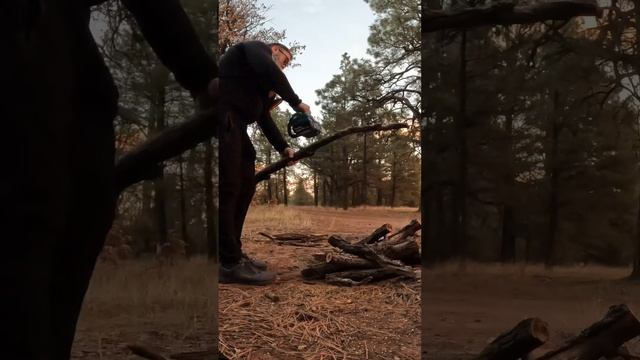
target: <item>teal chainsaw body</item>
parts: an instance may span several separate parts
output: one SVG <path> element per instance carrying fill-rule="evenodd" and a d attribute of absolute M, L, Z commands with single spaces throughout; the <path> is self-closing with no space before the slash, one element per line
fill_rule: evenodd
<path fill-rule="evenodd" d="M 320 125 L 310 114 L 302 112 L 296 112 L 290 117 L 287 128 L 289 135 L 293 138 L 303 136 L 309 138 L 314 137 L 320 134 Z"/>

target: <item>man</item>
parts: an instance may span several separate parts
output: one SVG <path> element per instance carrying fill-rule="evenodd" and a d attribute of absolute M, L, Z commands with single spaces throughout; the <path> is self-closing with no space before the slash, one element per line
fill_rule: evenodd
<path fill-rule="evenodd" d="M 301 101 L 292 89 L 282 70 L 289 64 L 292 58 L 291 52 L 286 46 L 276 43 L 268 45 L 258 41 L 249 41 L 234 45 L 220 58 L 219 65 L 220 96 L 219 101 L 219 175 L 220 179 L 219 196 L 219 243 L 220 265 L 219 282 L 263 285 L 275 281 L 275 273 L 266 270 L 266 263 L 248 257 L 242 250 L 241 237 L 244 221 L 256 188 L 255 175 L 255 164 L 256 152 L 247 133 L 247 125 L 257 122 L 264 134 L 277 151 L 287 158 L 293 157 L 294 151 L 286 142 L 270 115 L 270 111 L 276 93 L 296 111 L 309 112 L 309 106 Z"/>
<path fill-rule="evenodd" d="M 3 70 L 0 94 L 0 112 L 3 128 L 0 150 L 5 156 L 0 182 L 0 221 L 2 248 L 0 259 L 0 280 L 4 303 L 0 311 L 0 358 L 28 360 L 69 360 L 77 320 L 95 263 L 113 219 L 116 200 L 114 190 L 114 136 L 113 121 L 116 115 L 118 92 L 89 29 L 90 7 L 104 1 L 96 0 L 13 0 L 0 3 L 0 42 L 3 47 L 0 66 Z M 195 96 L 205 102 L 207 86 L 216 74 L 216 64 L 206 53 L 178 0 L 121 0 L 137 21 L 141 31 L 161 60 L 174 74 L 178 82 Z"/>

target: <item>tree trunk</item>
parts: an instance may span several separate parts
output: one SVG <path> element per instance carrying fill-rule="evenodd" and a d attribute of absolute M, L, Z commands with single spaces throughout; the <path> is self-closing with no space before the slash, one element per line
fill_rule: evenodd
<path fill-rule="evenodd" d="M 151 100 L 150 114 L 152 123 L 154 124 L 152 134 L 161 133 L 166 127 L 166 114 L 165 110 L 166 100 L 166 91 L 165 87 L 168 79 L 168 71 L 160 65 L 158 65 L 151 70 L 151 81 L 153 85 Z M 167 216 L 166 209 L 166 188 L 164 180 L 164 163 L 159 163 L 159 177 L 154 180 L 154 210 L 156 222 L 156 235 L 157 233 L 156 243 L 163 244 L 168 242 Z"/>
<path fill-rule="evenodd" d="M 559 113 L 559 95 L 557 90 L 553 91 L 553 111 L 551 116 L 547 138 L 549 143 L 548 147 L 546 171 L 548 171 L 549 194 L 548 207 L 548 222 L 545 259 L 545 265 L 549 267 L 554 265 L 556 261 L 555 253 L 558 219 L 559 210 L 558 207 L 558 175 L 559 170 L 558 165 L 558 133 L 559 127 L 558 123 Z"/>
<path fill-rule="evenodd" d="M 154 233 L 152 225 L 151 225 L 154 221 L 152 205 L 153 200 L 152 191 L 153 183 L 146 181 L 142 183 L 142 204 L 141 221 L 144 230 L 143 235 L 143 252 L 150 253 L 155 251 L 155 246 L 153 242 Z"/>
<path fill-rule="evenodd" d="M 286 167 L 284 168 L 283 169 L 283 202 L 285 206 L 288 206 L 288 195 L 287 176 L 287 171 Z"/>
<path fill-rule="evenodd" d="M 156 232 L 156 243 L 163 244 L 168 242 L 167 220 L 166 211 L 165 188 L 164 175 L 162 175 L 153 181 L 154 187 L 154 206 L 153 211 L 155 215 Z"/>
<path fill-rule="evenodd" d="M 214 202 L 213 175 L 213 157 L 214 148 L 210 139 L 204 143 L 205 149 L 205 154 L 203 168 L 203 172 L 205 212 L 206 240 L 208 258 L 216 263 L 218 254 L 217 247 L 217 215 Z"/>
<path fill-rule="evenodd" d="M 318 176 L 317 171 L 314 170 L 313 182 L 314 196 L 314 206 L 317 207 L 319 206 L 319 193 Z"/>
<path fill-rule="evenodd" d="M 457 180 L 455 188 L 454 201 L 454 222 L 455 240 L 454 251 L 455 255 L 462 256 L 463 258 L 468 256 L 467 249 L 467 224 L 466 213 L 467 175 L 468 167 L 467 160 L 466 119 L 467 86 L 466 81 L 466 30 L 461 31 L 460 48 L 460 58 L 458 78 L 458 113 L 455 119 L 458 158 L 457 169 Z"/>
<path fill-rule="evenodd" d="M 342 189 L 342 208 L 346 211 L 348 208 L 348 201 L 349 203 L 348 194 L 347 177 L 349 173 L 348 153 L 347 149 L 345 145 L 342 146 L 343 166 L 343 170 L 341 183 L 343 184 Z"/>
<path fill-rule="evenodd" d="M 511 111 L 506 115 L 505 130 L 505 144 L 503 152 L 507 160 L 504 182 L 502 218 L 502 241 L 501 258 L 502 262 L 511 262 L 515 261 L 515 242 L 516 236 L 514 227 L 515 223 L 514 208 L 513 203 L 515 174 L 514 165 L 514 154 L 515 150 L 513 147 L 513 115 Z"/>
<path fill-rule="evenodd" d="M 181 155 L 178 160 L 179 161 L 179 165 L 180 199 L 181 233 L 182 240 L 186 243 L 187 256 L 191 256 L 194 252 L 195 248 L 191 242 L 187 227 L 187 215 L 186 204 L 185 187 L 183 163 L 183 158 Z"/>
<path fill-rule="evenodd" d="M 367 143 L 367 135 L 365 132 L 363 135 L 363 174 L 361 188 L 361 192 L 360 205 L 367 205 L 367 194 L 368 174 L 367 161 L 368 163 L 367 150 L 368 152 Z"/>
<path fill-rule="evenodd" d="M 392 154 L 392 159 L 391 180 L 391 192 L 390 205 L 392 208 L 395 207 L 396 197 L 396 189 L 397 183 L 396 185 L 397 173 L 397 155 L 395 149 Z"/>

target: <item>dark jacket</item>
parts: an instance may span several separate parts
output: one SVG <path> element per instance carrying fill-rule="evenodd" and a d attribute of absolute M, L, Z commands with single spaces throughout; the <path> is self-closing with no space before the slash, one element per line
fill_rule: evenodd
<path fill-rule="evenodd" d="M 291 87 L 285 75 L 273 60 L 271 49 L 267 44 L 259 41 L 248 41 L 231 46 L 219 60 L 220 96 L 221 113 L 232 111 L 237 114 L 246 125 L 256 122 L 275 149 L 281 152 L 288 146 L 270 115 L 269 108 L 271 101 L 269 97 L 269 91 L 275 92 L 293 108 L 302 102 Z"/>

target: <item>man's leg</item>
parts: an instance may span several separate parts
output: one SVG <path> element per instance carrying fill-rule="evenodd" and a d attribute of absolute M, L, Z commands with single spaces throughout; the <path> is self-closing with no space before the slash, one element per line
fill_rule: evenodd
<path fill-rule="evenodd" d="M 235 218 L 241 191 L 241 185 L 240 181 L 242 174 L 240 165 L 241 161 L 242 140 L 240 129 L 236 123 L 232 113 L 229 112 L 225 115 L 221 116 L 221 120 L 218 131 L 219 137 L 219 217 L 218 225 L 219 230 L 219 254 L 221 266 L 229 266 L 234 264 L 241 260 L 241 250 L 236 239 Z"/>
<path fill-rule="evenodd" d="M 238 200 L 238 204 L 235 215 L 235 221 L 236 239 L 238 243 L 238 247 L 242 248 L 241 237 L 246 216 L 256 190 L 255 173 L 255 164 L 256 154 L 250 139 L 245 131 L 242 138 L 243 146 L 241 165 L 241 177 L 238 179 L 242 189 L 241 195 Z"/>
<path fill-rule="evenodd" d="M 246 134 L 246 127 L 240 124 L 233 118 L 223 120 L 219 133 L 220 189 L 219 193 L 220 198 L 219 215 L 220 266 L 219 282 L 264 285 L 272 282 L 276 278 L 274 274 L 254 268 L 250 263 L 242 259 L 241 241 L 239 237 L 248 205 L 245 205 L 248 197 L 249 204 L 256 187 L 247 187 L 247 177 L 254 178 L 254 163 L 255 155 L 248 160 L 246 154 L 254 151 Z"/>
<path fill-rule="evenodd" d="M 72 149 L 70 162 L 73 176 L 69 220 L 65 232 L 55 248 L 55 257 L 53 267 L 53 285 L 52 290 L 55 297 L 52 301 L 55 360 L 64 360 L 69 359 L 75 333 L 76 326 L 83 302 L 97 259 L 113 221 L 116 202 L 113 186 L 114 158 L 114 132 L 112 123 L 115 113 L 106 112 L 96 113 L 88 109 L 78 110 L 78 116 L 72 131 Z"/>

